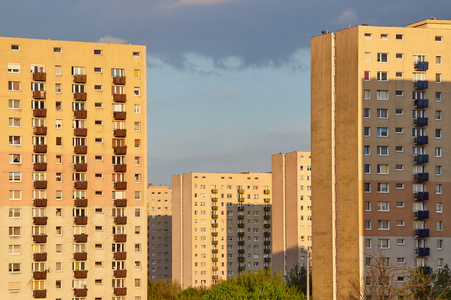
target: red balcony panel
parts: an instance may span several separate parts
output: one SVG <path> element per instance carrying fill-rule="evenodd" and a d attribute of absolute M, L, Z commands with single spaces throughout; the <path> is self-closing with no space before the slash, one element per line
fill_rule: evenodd
<path fill-rule="evenodd" d="M 36 261 L 47 261 L 47 253 L 34 253 L 33 255 L 33 259 Z"/>
<path fill-rule="evenodd" d="M 114 276 L 117 278 L 125 278 L 127 274 L 127 270 L 115 270 L 114 272 Z"/>
<path fill-rule="evenodd" d="M 75 128 L 74 130 L 74 134 L 75 136 L 79 136 L 86 137 L 87 135 L 87 128 Z"/>
<path fill-rule="evenodd" d="M 47 169 L 47 163 L 34 163 L 33 166 L 33 170 L 36 171 L 46 171 Z"/>
<path fill-rule="evenodd" d="M 87 117 L 87 111 L 85 110 L 75 110 L 74 113 L 74 118 L 79 119 L 86 119 Z"/>
<path fill-rule="evenodd" d="M 74 83 L 86 83 L 87 81 L 87 75 L 75 75 L 73 76 L 74 80 Z"/>
<path fill-rule="evenodd" d="M 84 216 L 76 216 L 78 217 L 74 217 L 74 223 L 77 225 L 87 225 L 88 217 Z"/>
<path fill-rule="evenodd" d="M 35 153 L 46 153 L 47 151 L 47 145 L 34 145 L 34 149 L 33 149 Z"/>
<path fill-rule="evenodd" d="M 74 242 L 79 243 L 86 243 L 88 238 L 88 235 L 86 234 L 78 234 L 74 235 Z"/>
<path fill-rule="evenodd" d="M 78 163 L 74 164 L 74 170 L 77 172 L 86 172 L 87 170 L 87 164 L 85 163 Z"/>
<path fill-rule="evenodd" d="M 74 253 L 74 260 L 79 261 L 83 261 L 87 260 L 87 252 L 76 252 L 78 253 Z"/>
<path fill-rule="evenodd" d="M 114 237 L 114 241 L 117 242 L 126 242 L 127 238 L 127 235 L 125 234 L 115 234 Z"/>
<path fill-rule="evenodd" d="M 74 206 L 77 207 L 87 207 L 88 205 L 88 200 L 86 199 L 74 199 Z"/>
<path fill-rule="evenodd" d="M 121 216 L 119 217 L 115 217 L 114 222 L 117 225 L 126 225 L 127 223 L 127 217 L 125 216 Z"/>
<path fill-rule="evenodd" d="M 36 207 L 46 207 L 47 205 L 48 200 L 44 198 L 42 199 L 33 199 L 33 205 Z"/>
<path fill-rule="evenodd" d="M 126 94 L 113 94 L 113 101 L 121 103 L 125 103 L 126 101 Z"/>
<path fill-rule="evenodd" d="M 46 109 L 33 109 L 33 116 L 36 117 L 46 117 Z"/>
<path fill-rule="evenodd" d="M 73 289 L 74 293 L 74 296 L 79 297 L 86 297 L 87 295 L 87 293 L 88 289 L 86 288 L 75 288 Z"/>
<path fill-rule="evenodd" d="M 126 129 L 115 129 L 114 132 L 114 136 L 117 137 L 126 137 Z"/>
<path fill-rule="evenodd" d="M 47 223 L 47 221 L 48 217 L 33 217 L 34 226 L 35 225 L 46 225 Z"/>
<path fill-rule="evenodd" d="M 115 182 L 114 185 L 114 189 L 119 190 L 126 190 L 127 188 L 127 182 Z"/>
<path fill-rule="evenodd" d="M 74 273 L 74 278 L 79 279 L 87 278 L 87 275 L 88 271 L 86 270 L 75 270 Z"/>
<path fill-rule="evenodd" d="M 46 279 L 47 277 L 47 271 L 34 271 L 33 274 L 33 279 L 38 280 L 42 279 Z"/>
<path fill-rule="evenodd" d="M 126 207 L 127 205 L 127 199 L 116 199 L 118 200 L 114 200 L 114 206 L 117 207 Z"/>
<path fill-rule="evenodd" d="M 46 243 L 47 241 L 47 235 L 43 234 L 39 234 L 41 235 L 33 235 L 33 241 L 36 243 Z"/>
<path fill-rule="evenodd" d="M 45 99 L 46 97 L 46 92 L 44 91 L 33 91 L 33 93 L 32 97 L 35 99 Z"/>
<path fill-rule="evenodd" d="M 114 112 L 113 114 L 113 118 L 116 120 L 125 120 L 126 118 L 126 112 Z"/>
<path fill-rule="evenodd" d="M 33 80 L 36 81 L 46 81 L 46 73 L 44 72 L 36 72 L 34 73 L 33 74 Z"/>
<path fill-rule="evenodd" d="M 114 166 L 114 171 L 117 172 L 126 172 L 127 166 L 126 164 L 117 164 L 115 165 Z"/>
<path fill-rule="evenodd" d="M 46 135 L 47 133 L 47 127 L 43 126 L 37 126 L 39 127 L 34 127 L 33 129 L 33 133 L 36 135 Z"/>
<path fill-rule="evenodd" d="M 75 146 L 74 149 L 74 153 L 77 154 L 87 154 L 87 146 Z"/>
<path fill-rule="evenodd" d="M 78 93 L 74 93 L 74 100 L 79 101 L 86 101 L 87 99 L 87 93 L 82 93 L 76 92 Z"/>
<path fill-rule="evenodd" d="M 126 254 L 128 253 L 124 252 L 114 252 L 114 259 L 117 260 L 126 260 L 127 255 Z"/>
<path fill-rule="evenodd" d="M 126 77 L 124 76 L 117 76 L 113 77 L 113 84 L 118 85 L 125 85 L 126 83 Z"/>
<path fill-rule="evenodd" d="M 47 181 L 34 181 L 34 188 L 37 189 L 47 189 Z"/>
<path fill-rule="evenodd" d="M 127 151 L 127 146 L 116 146 L 118 147 L 113 147 L 114 153 L 116 155 L 126 155 Z"/>
<path fill-rule="evenodd" d="M 46 298 L 46 290 L 44 289 L 42 290 L 33 290 L 33 298 Z"/>
<path fill-rule="evenodd" d="M 122 288 L 114 288 L 114 294 L 117 296 L 125 296 L 126 294 L 126 290 L 128 290 L 124 287 Z"/>
<path fill-rule="evenodd" d="M 74 184 L 74 188 L 77 189 L 87 189 L 88 183 L 87 181 L 75 181 Z"/>

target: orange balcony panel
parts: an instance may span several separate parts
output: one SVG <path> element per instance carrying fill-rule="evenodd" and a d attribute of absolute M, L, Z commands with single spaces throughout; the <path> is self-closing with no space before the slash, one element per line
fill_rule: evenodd
<path fill-rule="evenodd" d="M 271 250 L 269 249 L 264 249 L 264 253 L 267 254 L 271 253 Z"/>
<path fill-rule="evenodd" d="M 36 117 L 46 117 L 46 109 L 33 109 L 33 116 Z"/>
<path fill-rule="evenodd" d="M 264 215 L 264 219 L 267 220 L 271 219 L 270 218 L 270 215 Z"/>
<path fill-rule="evenodd" d="M 125 120 L 126 118 L 126 112 L 114 112 L 113 114 L 113 118 L 116 120 Z"/>
<path fill-rule="evenodd" d="M 75 181 L 74 184 L 74 188 L 77 189 L 87 189 L 88 183 L 87 181 Z"/>
<path fill-rule="evenodd" d="M 88 238 L 88 235 L 86 234 L 78 234 L 74 235 L 74 242 L 79 243 L 86 243 Z"/>
<path fill-rule="evenodd" d="M 115 270 L 114 272 L 114 276 L 117 278 L 125 278 L 127 275 L 127 270 L 123 269 L 125 270 Z"/>
<path fill-rule="evenodd" d="M 46 81 L 46 73 L 44 72 L 36 72 L 34 73 L 33 74 L 33 80 L 36 81 Z"/>
<path fill-rule="evenodd" d="M 114 165 L 114 171 L 117 172 L 126 172 L 127 168 L 127 165 L 125 164 L 118 164 Z"/>
<path fill-rule="evenodd" d="M 87 252 L 77 252 L 75 253 L 74 254 L 74 260 L 79 261 L 83 261 L 87 260 Z"/>
<path fill-rule="evenodd" d="M 75 270 L 74 273 L 74 278 L 79 279 L 87 278 L 87 275 L 88 271 L 86 270 Z"/>
<path fill-rule="evenodd" d="M 34 145 L 34 149 L 33 149 L 35 153 L 46 153 L 47 151 L 47 145 Z"/>
<path fill-rule="evenodd" d="M 74 206 L 77 207 L 87 207 L 88 205 L 88 200 L 86 199 L 74 199 Z"/>
<path fill-rule="evenodd" d="M 75 75 L 73 76 L 74 80 L 74 83 L 86 83 L 87 81 L 87 75 Z"/>
<path fill-rule="evenodd" d="M 38 280 L 42 279 L 46 279 L 47 277 L 47 271 L 34 271 L 33 274 L 33 279 Z"/>
<path fill-rule="evenodd" d="M 114 136 L 117 137 L 126 137 L 126 129 L 115 129 L 114 132 Z"/>
<path fill-rule="evenodd" d="M 211 215 L 212 219 L 218 219 L 218 215 Z"/>
<path fill-rule="evenodd" d="M 42 199 L 33 199 L 33 205 L 36 207 L 46 207 L 47 205 L 48 200 L 44 198 Z"/>
<path fill-rule="evenodd" d="M 269 224 L 264 224 L 264 228 L 270 228 L 271 225 Z"/>
<path fill-rule="evenodd" d="M 87 135 L 87 128 L 75 128 L 74 130 L 74 134 L 75 136 L 79 136 L 86 137 Z"/>
<path fill-rule="evenodd" d="M 212 267 L 212 271 L 218 271 L 218 267 Z"/>
<path fill-rule="evenodd" d="M 119 190 L 126 190 L 127 188 L 127 182 L 115 182 L 114 185 L 114 189 Z"/>
<path fill-rule="evenodd" d="M 87 117 L 87 111 L 85 110 L 75 110 L 74 113 L 74 118 L 79 119 L 86 119 Z"/>
<path fill-rule="evenodd" d="M 126 294 L 127 289 L 124 287 L 122 288 L 114 288 L 114 294 L 117 296 L 125 296 Z"/>
<path fill-rule="evenodd" d="M 78 163 L 74 164 L 74 170 L 77 172 L 86 172 L 87 170 L 87 164 L 85 163 Z"/>
<path fill-rule="evenodd" d="M 212 236 L 218 236 L 218 232 L 212 232 L 212 234 L 211 232 Z"/>
<path fill-rule="evenodd" d="M 86 288 L 75 288 L 73 289 L 74 293 L 74 296 L 79 297 L 86 297 L 87 295 L 87 293 L 88 289 Z"/>
<path fill-rule="evenodd" d="M 87 99 L 87 93 L 83 93 L 77 92 L 78 93 L 74 93 L 74 100 L 79 101 L 86 101 Z"/>
<path fill-rule="evenodd" d="M 34 188 L 37 189 L 47 189 L 47 181 L 34 181 Z"/>
<path fill-rule="evenodd" d="M 267 258 L 264 258 L 265 263 L 266 262 L 270 262 L 271 261 L 270 257 L 265 257 Z"/>
<path fill-rule="evenodd" d="M 33 256 L 34 261 L 47 261 L 47 253 L 34 253 Z"/>
<path fill-rule="evenodd" d="M 119 217 L 115 217 L 114 219 L 114 223 L 117 225 L 126 225 L 127 223 L 127 217 L 125 216 L 121 216 Z"/>
<path fill-rule="evenodd" d="M 78 217 L 74 217 L 74 223 L 77 225 L 87 225 L 88 217 L 84 216 L 76 216 Z"/>
<path fill-rule="evenodd" d="M 113 94 L 113 101 L 121 103 L 125 103 L 126 101 L 126 94 Z"/>
<path fill-rule="evenodd" d="M 125 85 L 126 83 L 126 77 L 124 76 L 117 76 L 113 77 L 113 84 L 118 85 Z"/>
<path fill-rule="evenodd" d="M 46 97 L 46 92 L 44 91 L 33 91 L 33 93 L 32 97 L 35 99 L 45 99 Z"/>
<path fill-rule="evenodd" d="M 47 127 L 43 126 L 37 126 L 39 127 L 34 127 L 33 129 L 33 133 L 36 135 L 46 135 L 47 133 Z"/>
<path fill-rule="evenodd" d="M 33 290 L 33 298 L 46 298 L 46 290 L 44 289 L 40 290 Z"/>
<path fill-rule="evenodd" d="M 114 237 L 114 242 L 126 242 L 127 238 L 127 235 L 125 234 L 115 234 Z"/>
<path fill-rule="evenodd" d="M 217 223 L 213 223 L 210 225 L 214 228 L 217 228 L 219 224 Z"/>
<path fill-rule="evenodd" d="M 212 249 L 212 253 L 217 254 L 218 253 L 218 249 Z"/>
<path fill-rule="evenodd" d="M 127 151 L 127 146 L 116 146 L 118 147 L 113 147 L 114 153 L 116 155 L 126 155 Z"/>
<path fill-rule="evenodd" d="M 218 258 L 212 258 L 212 262 L 218 262 Z"/>
<path fill-rule="evenodd" d="M 127 256 L 126 254 L 128 253 L 124 252 L 114 252 L 114 259 L 117 260 L 126 260 Z"/>
<path fill-rule="evenodd" d="M 33 221 L 34 225 L 47 225 L 47 221 L 48 217 L 33 217 Z"/>
<path fill-rule="evenodd" d="M 39 234 L 41 235 L 33 235 L 33 241 L 36 243 L 46 243 L 47 241 L 47 235 L 43 234 Z"/>
<path fill-rule="evenodd" d="M 87 154 L 87 146 L 75 146 L 74 149 L 74 153 L 77 154 Z"/>
<path fill-rule="evenodd" d="M 117 207 L 126 207 L 127 205 L 127 199 L 117 199 L 115 200 L 114 201 L 114 206 Z"/>
<path fill-rule="evenodd" d="M 47 163 L 34 163 L 33 166 L 33 170 L 36 171 L 46 171 L 47 169 Z"/>
<path fill-rule="evenodd" d="M 212 280 L 217 280 L 218 279 L 218 275 L 212 275 Z"/>

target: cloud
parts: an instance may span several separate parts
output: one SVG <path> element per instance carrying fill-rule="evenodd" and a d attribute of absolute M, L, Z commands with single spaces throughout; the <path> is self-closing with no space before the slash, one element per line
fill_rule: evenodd
<path fill-rule="evenodd" d="M 121 44 L 126 44 L 127 42 L 126 40 L 119 38 L 113 37 L 109 35 L 102 37 L 97 40 L 96 42 L 99 43 L 104 43 Z"/>
<path fill-rule="evenodd" d="M 230 2 L 230 0 L 180 0 L 178 4 L 183 5 L 212 5 L 219 4 L 227 2 Z"/>
<path fill-rule="evenodd" d="M 344 10 L 338 18 L 336 22 L 338 24 L 349 23 L 356 22 L 358 19 L 357 10 L 352 8 L 348 8 Z"/>

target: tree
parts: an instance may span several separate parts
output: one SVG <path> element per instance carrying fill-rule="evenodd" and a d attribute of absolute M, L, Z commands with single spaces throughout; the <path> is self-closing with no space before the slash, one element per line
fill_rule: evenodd
<path fill-rule="evenodd" d="M 412 269 L 408 277 L 409 281 L 410 293 L 414 299 L 428 300 L 437 299 L 435 300 L 451 299 L 451 271 L 446 264 L 445 267 L 437 269 L 435 272 L 430 271 L 424 268 Z"/>
<path fill-rule="evenodd" d="M 162 280 L 156 281 L 148 280 L 148 291 L 147 295 L 149 300 L 153 299 L 158 300 L 175 300 L 179 299 L 179 295 L 181 291 L 181 287 L 180 284 L 173 282 Z"/>
<path fill-rule="evenodd" d="M 295 264 L 293 268 L 290 269 L 289 273 L 285 278 L 288 287 L 294 287 L 304 294 L 305 296 L 307 293 L 307 271 L 306 267 Z M 310 278 L 309 282 L 310 286 L 310 292 L 312 289 L 312 275 L 310 271 Z"/>

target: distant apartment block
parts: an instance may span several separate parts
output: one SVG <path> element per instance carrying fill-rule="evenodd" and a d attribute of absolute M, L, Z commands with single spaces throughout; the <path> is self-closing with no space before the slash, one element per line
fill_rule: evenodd
<path fill-rule="evenodd" d="M 1 123 L 4 133 L 0 135 L 0 160 L 2 167 L 0 178 L 0 234 L 4 239 L 0 246 L 1 293 L 3 299 L 34 299 L 38 298 L 82 300 L 86 299 L 143 300 L 147 298 L 146 253 L 146 231 L 147 223 L 145 201 L 147 179 L 146 90 L 146 48 L 142 46 L 25 39 L 1 37 L 0 42 L 1 63 L 0 70 Z"/>
<path fill-rule="evenodd" d="M 286 276 L 295 265 L 306 266 L 307 258 L 307 251 L 311 250 L 312 240 L 311 199 L 311 152 L 292 152 L 284 154 L 277 154 L 272 156 L 272 216 L 273 220 L 272 225 L 272 266 L 274 270 Z"/>
<path fill-rule="evenodd" d="M 194 286 L 207 286 L 245 272 L 271 267 L 271 173 L 254 173 L 246 172 L 239 174 L 200 173 L 189 173 L 172 176 L 173 200 L 173 228 L 172 279 L 181 283 L 183 287 Z"/>
<path fill-rule="evenodd" d="M 150 183 L 147 188 L 148 242 L 148 263 L 147 267 L 148 271 L 148 278 L 155 281 L 162 280 L 171 280 L 172 276 L 172 191 L 169 186 L 154 186 Z"/>
<path fill-rule="evenodd" d="M 388 265 L 419 268 L 426 273 L 451 263 L 451 221 L 446 220 L 451 208 L 447 202 L 451 186 L 451 152 L 448 119 L 451 109 L 448 99 L 451 92 L 451 72 L 449 56 L 451 44 L 451 21 L 432 18 L 401 27 L 356 26 L 333 33 L 326 32 L 311 39 L 312 174 L 313 220 L 313 295 L 318 299 L 339 299 L 352 289 L 352 281 L 366 285 L 366 278 L 376 255 Z M 401 284 L 404 279 L 401 273 L 396 279 Z"/>

